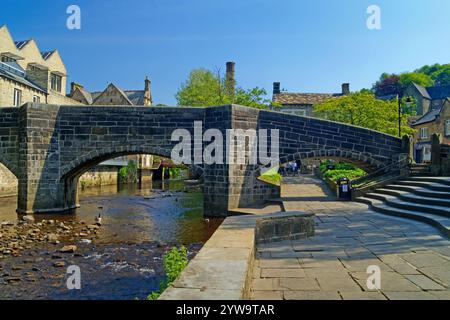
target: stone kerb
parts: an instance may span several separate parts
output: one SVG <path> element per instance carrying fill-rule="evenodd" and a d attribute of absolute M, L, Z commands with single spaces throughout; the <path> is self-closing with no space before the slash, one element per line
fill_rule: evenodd
<path fill-rule="evenodd" d="M 255 250 L 255 245 L 260 235 L 264 234 L 264 238 L 269 237 L 272 242 L 285 239 L 310 236 L 314 234 L 314 226 L 313 215 L 300 212 L 281 212 L 273 214 L 234 216 L 228 217 L 205 244 L 195 258 L 191 260 L 186 268 L 175 282 L 163 292 L 159 299 L 164 300 L 237 300 L 249 298 Z M 257 226 L 269 222 L 274 231 L 257 231 Z M 294 222 L 294 228 L 285 227 Z"/>

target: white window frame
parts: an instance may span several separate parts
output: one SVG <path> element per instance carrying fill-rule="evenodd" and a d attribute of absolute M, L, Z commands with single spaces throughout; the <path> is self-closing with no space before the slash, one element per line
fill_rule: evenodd
<path fill-rule="evenodd" d="M 13 101 L 13 105 L 16 107 L 20 107 L 21 106 L 22 98 L 22 90 L 15 88 L 14 91 Z"/>
<path fill-rule="evenodd" d="M 445 120 L 444 125 L 444 135 L 446 136 L 450 136 L 450 119 L 446 119 L 448 120 Z"/>
<path fill-rule="evenodd" d="M 420 129 L 420 138 L 423 139 L 428 139 L 429 134 L 428 129 L 428 127 L 424 127 Z"/>
<path fill-rule="evenodd" d="M 62 76 L 55 73 L 51 73 L 51 77 L 50 75 L 51 81 L 51 89 L 58 92 L 62 92 Z"/>

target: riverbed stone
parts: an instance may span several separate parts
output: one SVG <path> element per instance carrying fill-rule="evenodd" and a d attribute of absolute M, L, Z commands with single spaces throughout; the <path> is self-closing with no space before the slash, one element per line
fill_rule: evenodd
<path fill-rule="evenodd" d="M 73 253 L 77 250 L 77 246 L 75 245 L 69 245 L 62 247 L 59 251 L 59 252 L 64 253 Z"/>
<path fill-rule="evenodd" d="M 22 220 L 26 222 L 34 222 L 35 220 L 35 218 L 31 215 L 26 215 L 22 217 Z"/>

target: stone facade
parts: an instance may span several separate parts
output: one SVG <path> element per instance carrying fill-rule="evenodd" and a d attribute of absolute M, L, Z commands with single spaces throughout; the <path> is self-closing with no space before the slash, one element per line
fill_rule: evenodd
<path fill-rule="evenodd" d="M 117 185 L 119 181 L 118 168 L 116 167 L 98 165 L 94 167 L 85 173 L 79 178 L 80 186 L 83 188 L 104 186 L 107 185 Z"/>
<path fill-rule="evenodd" d="M 439 134 L 441 137 L 442 143 L 450 145 L 450 100 L 446 99 L 440 107 L 431 110 L 411 125 L 416 130 L 413 135 L 414 151 L 414 158 L 417 163 L 431 161 L 431 147 L 432 143 L 431 138 L 433 134 Z"/>
<path fill-rule="evenodd" d="M 417 108 L 416 112 L 418 116 L 422 116 L 434 109 L 440 108 L 446 99 L 450 97 L 450 86 L 442 86 L 424 87 L 419 85 L 415 83 L 411 83 L 404 91 L 402 95 L 405 97 L 411 97 L 415 100 Z"/>
<path fill-rule="evenodd" d="M 346 83 L 342 84 L 342 89 L 340 93 L 302 93 L 282 92 L 280 82 L 273 82 L 273 96 L 272 100 L 274 103 L 273 110 L 284 113 L 302 116 L 314 116 L 313 107 L 314 105 L 322 103 L 332 98 L 343 96 L 350 94 L 350 84 Z"/>
<path fill-rule="evenodd" d="M 0 33 L 0 107 L 14 106 L 14 95 L 15 89 L 20 90 L 22 95 L 19 105 L 29 102 L 35 102 L 53 104 L 64 104 L 77 105 L 81 103 L 66 96 L 66 91 L 67 71 L 65 66 L 58 51 L 41 52 L 33 39 L 22 41 L 14 41 L 6 26 L 0 26 Z M 52 77 L 56 77 L 60 80 L 60 84 L 56 87 L 52 85 Z"/>
<path fill-rule="evenodd" d="M 334 155 L 358 160 L 376 165 L 389 164 L 401 151 L 401 140 L 395 137 L 359 127 L 318 119 L 302 117 L 233 105 L 229 106 L 202 108 L 164 107 L 79 107 L 33 104 L 28 104 L 19 108 L 1 108 L 0 127 L 0 160 L 19 180 L 18 212 L 48 212 L 66 210 L 77 207 L 77 182 L 82 173 L 107 159 L 130 154 L 153 154 L 168 158 L 178 141 L 171 141 L 172 131 L 183 128 L 194 134 L 194 121 L 203 121 L 205 130 L 211 128 L 218 129 L 225 137 L 228 129 L 278 129 L 280 140 L 280 161 L 284 162 L 312 157 Z M 204 165 L 204 182 L 205 215 L 224 216 L 231 209 L 260 203 L 279 194 L 278 188 L 258 180 L 260 166 L 247 164 L 220 164 Z M 200 147 L 192 144 L 191 151 Z"/>

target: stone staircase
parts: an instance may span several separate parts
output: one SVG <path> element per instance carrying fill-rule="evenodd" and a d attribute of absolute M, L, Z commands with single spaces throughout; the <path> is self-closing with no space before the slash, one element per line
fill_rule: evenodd
<path fill-rule="evenodd" d="M 424 176 L 431 173 L 430 168 L 431 167 L 427 164 L 411 164 L 410 167 L 410 172 L 412 176 Z"/>
<path fill-rule="evenodd" d="M 412 176 L 407 178 L 403 178 L 367 193 L 362 196 L 355 199 L 357 202 L 361 202 L 369 205 L 374 211 L 393 216 L 411 219 L 427 223 L 437 228 L 445 236 L 450 237 L 450 177 L 440 177 Z"/>

